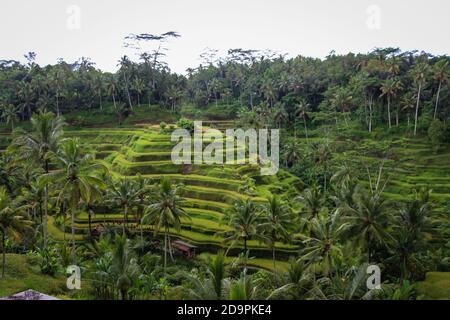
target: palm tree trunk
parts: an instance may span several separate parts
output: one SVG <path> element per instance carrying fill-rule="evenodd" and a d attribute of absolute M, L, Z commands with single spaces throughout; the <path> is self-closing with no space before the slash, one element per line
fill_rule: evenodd
<path fill-rule="evenodd" d="M 5 274 L 6 260 L 6 251 L 5 236 L 5 232 L 3 229 L 2 234 L 2 277 L 3 279 Z"/>
<path fill-rule="evenodd" d="M 419 85 L 417 99 L 415 114 L 415 119 L 414 132 L 414 136 L 416 136 L 417 132 L 418 113 L 419 109 L 419 105 L 421 89 L 422 83 L 419 83 Z"/>
<path fill-rule="evenodd" d="M 436 101 L 434 113 L 434 119 L 436 119 L 437 115 L 438 105 L 440 93 L 442 81 L 439 81 L 439 85 L 438 88 Z"/>
<path fill-rule="evenodd" d="M 307 141 L 308 139 L 308 134 L 307 127 L 306 118 L 307 117 L 303 116 L 304 124 L 306 139 Z"/>
<path fill-rule="evenodd" d="M 275 241 L 273 241 L 272 246 L 272 256 L 273 262 L 274 274 L 276 271 L 276 256 Z"/>
<path fill-rule="evenodd" d="M 391 127 L 391 118 L 390 103 L 390 97 L 388 94 L 387 98 L 388 106 L 388 118 L 389 130 Z"/>
<path fill-rule="evenodd" d="M 113 102 L 115 110 L 117 110 L 116 102 L 114 93 L 112 93 Z"/>
<path fill-rule="evenodd" d="M 91 212 L 92 211 L 88 210 L 88 224 L 89 232 L 89 236 L 92 237 L 92 233 L 91 218 Z"/>
<path fill-rule="evenodd" d="M 56 95 L 56 102 L 57 116 L 60 116 L 59 103 L 59 94 L 57 90 Z"/>
<path fill-rule="evenodd" d="M 164 272 L 166 275 L 167 261 L 167 235 L 168 231 L 166 226 L 165 230 L 164 241 L 165 242 L 164 245 Z"/>
<path fill-rule="evenodd" d="M 46 183 L 44 190 L 44 215 L 43 228 L 44 246 L 44 250 L 47 246 L 47 238 L 48 218 L 48 199 L 49 195 L 48 188 L 48 183 Z M 47 159 L 45 162 L 45 173 L 48 174 L 49 172 L 49 164 Z"/>
<path fill-rule="evenodd" d="M 244 272 L 246 272 L 247 268 L 247 237 L 244 237 Z"/>
<path fill-rule="evenodd" d="M 76 253 L 75 248 L 76 250 L 75 241 L 75 225 L 74 227 L 75 219 L 75 211 L 72 207 L 71 212 L 71 224 L 72 224 L 71 228 L 71 232 L 72 250 L 72 255 L 73 263 L 76 264 Z"/>
<path fill-rule="evenodd" d="M 124 208 L 124 214 L 123 229 L 123 233 L 124 235 L 126 231 L 126 227 L 128 222 L 128 205 L 125 205 Z"/>

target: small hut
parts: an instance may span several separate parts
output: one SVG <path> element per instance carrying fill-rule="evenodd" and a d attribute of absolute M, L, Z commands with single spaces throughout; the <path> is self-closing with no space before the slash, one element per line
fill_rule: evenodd
<path fill-rule="evenodd" d="M 179 240 L 177 240 L 172 242 L 172 247 L 183 254 L 183 255 L 189 259 L 194 258 L 196 254 L 196 249 L 197 247 L 186 242 Z"/>
<path fill-rule="evenodd" d="M 17 293 L 8 297 L 0 298 L 0 300 L 60 300 L 60 299 L 41 293 L 37 291 L 33 290 L 30 290 L 32 289 Z"/>

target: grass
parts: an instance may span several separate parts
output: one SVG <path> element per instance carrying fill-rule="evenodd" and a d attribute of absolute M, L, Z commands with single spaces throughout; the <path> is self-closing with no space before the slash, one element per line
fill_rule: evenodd
<path fill-rule="evenodd" d="M 39 266 L 39 258 L 24 255 L 10 254 L 6 254 L 6 271 L 5 278 L 0 280 L 0 298 L 30 289 L 38 291 L 45 294 L 56 296 L 61 296 L 67 294 L 66 281 L 66 277 L 61 275 L 53 277 L 41 274 Z"/>
<path fill-rule="evenodd" d="M 438 300 L 450 300 L 450 272 L 430 272 L 426 274 L 426 278 L 424 281 L 417 283 L 417 290 L 419 295 L 422 295 L 423 299 Z"/>
<path fill-rule="evenodd" d="M 250 267 L 261 269 L 274 271 L 273 260 L 269 259 L 255 258 L 250 258 L 246 264 Z M 276 270 L 284 272 L 288 270 L 289 263 L 282 261 L 276 261 Z M 208 259 L 213 259 L 216 255 L 208 253 L 202 253 L 196 257 L 202 261 L 208 261 Z M 232 264 L 236 258 L 228 256 L 225 259 L 225 263 L 228 265 Z"/>

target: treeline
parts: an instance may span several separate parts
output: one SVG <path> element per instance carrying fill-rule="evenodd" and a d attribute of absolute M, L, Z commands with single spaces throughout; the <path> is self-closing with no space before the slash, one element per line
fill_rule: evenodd
<path fill-rule="evenodd" d="M 436 57 L 424 52 L 403 52 L 396 48 L 375 49 L 367 54 L 328 55 L 325 59 L 303 57 L 287 58 L 252 50 L 233 49 L 225 58 L 217 59 L 213 50 L 201 55 L 205 63 L 194 69 L 188 69 L 186 76 L 171 72 L 158 53 L 142 54 L 136 63 L 125 55 L 118 63 L 119 68 L 116 73 L 109 73 L 96 69 L 94 63 L 85 57 L 72 64 L 61 60 L 56 65 L 40 66 L 34 61 L 36 56 L 33 52 L 26 55 L 27 63 L 23 64 L 16 61 L 0 60 L 0 100 L 3 119 L 12 125 L 16 121 L 29 119 L 36 110 L 43 108 L 61 114 L 75 110 L 98 109 L 113 105 L 116 110 L 132 110 L 135 105 L 148 104 L 160 104 L 175 112 L 182 102 L 192 104 L 199 108 L 212 104 L 224 104 L 247 108 L 241 110 L 241 116 L 251 117 L 255 122 L 263 122 L 269 113 L 273 124 L 280 125 L 291 124 L 298 118 L 307 121 L 346 123 L 357 118 L 370 132 L 376 126 L 381 124 L 391 127 L 404 123 L 411 124 L 417 133 L 417 124 L 423 116 L 426 120 L 439 119 L 445 122 L 450 116 L 450 91 L 448 87 L 449 56 Z"/>

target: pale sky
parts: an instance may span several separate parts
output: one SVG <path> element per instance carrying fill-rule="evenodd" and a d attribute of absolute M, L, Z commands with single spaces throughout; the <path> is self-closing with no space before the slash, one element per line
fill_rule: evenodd
<path fill-rule="evenodd" d="M 365 53 L 376 47 L 399 47 L 403 50 L 420 49 L 436 55 L 450 54 L 450 0 L 442 0 L 271 0 L 124 0 L 2 0 L 0 6 L 0 59 L 13 59 L 23 61 L 23 54 L 30 51 L 37 52 L 37 62 L 41 64 L 54 64 L 60 57 L 71 63 L 83 56 L 91 58 L 101 70 L 114 71 L 120 57 L 125 53 L 135 59 L 129 49 L 123 48 L 123 38 L 129 33 L 162 33 L 168 31 L 177 31 L 182 37 L 166 43 L 170 50 L 166 59 L 173 71 L 184 73 L 186 68 L 198 66 L 200 62 L 198 56 L 207 47 L 217 49 L 224 55 L 229 48 L 258 49 L 269 49 L 292 56 L 300 55 L 324 58 L 332 49 L 338 53 L 357 52 Z M 77 10 L 71 11 L 74 5 L 80 9 L 78 20 Z"/>

